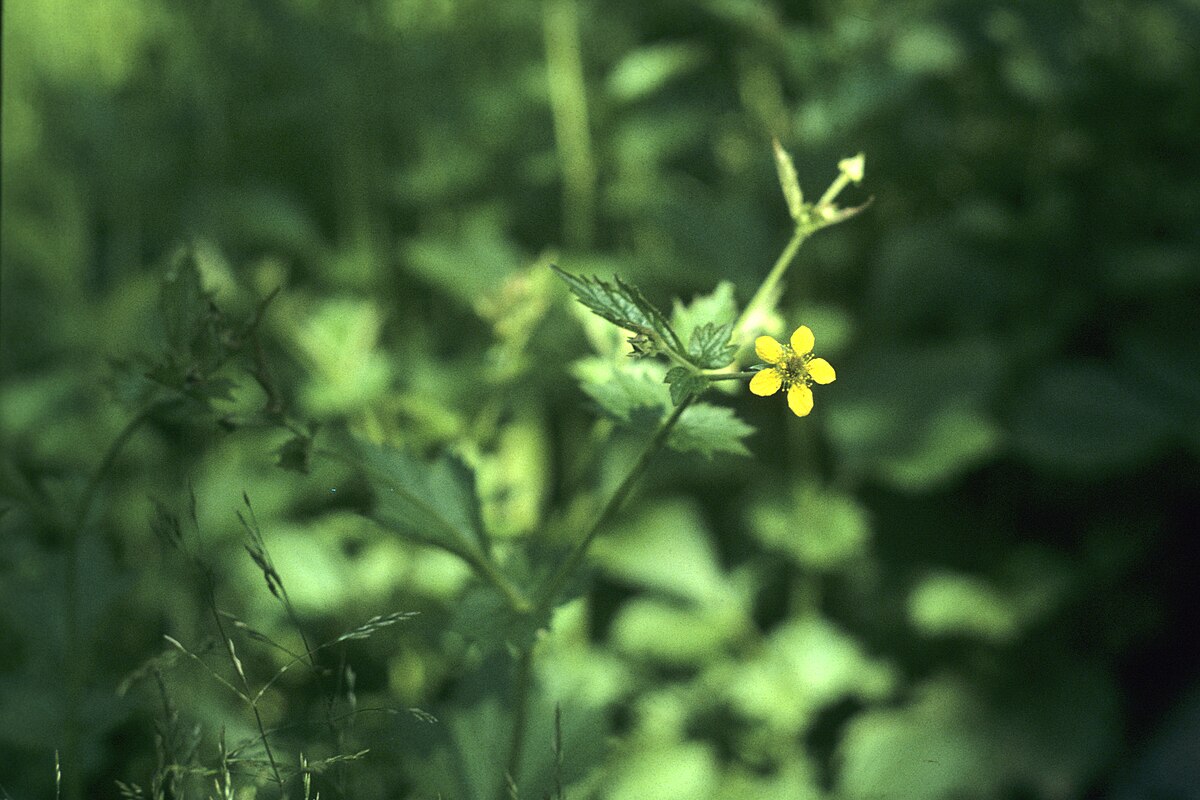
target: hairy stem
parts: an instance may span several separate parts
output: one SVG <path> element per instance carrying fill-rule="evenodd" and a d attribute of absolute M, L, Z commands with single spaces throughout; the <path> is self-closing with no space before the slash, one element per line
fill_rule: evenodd
<path fill-rule="evenodd" d="M 736 371 L 738 372 L 704 374 L 704 378 L 710 382 L 714 382 L 728 380 L 744 380 L 752 378 L 758 373 L 755 371 Z"/>

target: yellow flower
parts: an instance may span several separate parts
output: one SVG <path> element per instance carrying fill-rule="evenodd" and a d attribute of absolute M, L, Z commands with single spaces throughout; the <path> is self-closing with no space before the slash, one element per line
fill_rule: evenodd
<path fill-rule="evenodd" d="M 831 384 L 836 378 L 835 369 L 823 358 L 813 357 L 812 352 L 815 341 L 814 333 L 806 326 L 801 325 L 792 334 L 788 345 L 783 345 L 770 336 L 761 336 L 756 339 L 755 348 L 758 357 L 769 365 L 756 373 L 749 383 L 750 391 L 759 396 L 773 395 L 781 389 L 786 389 L 789 408 L 799 417 L 808 416 L 813 406 L 813 395 L 810 387 L 812 383 Z"/>

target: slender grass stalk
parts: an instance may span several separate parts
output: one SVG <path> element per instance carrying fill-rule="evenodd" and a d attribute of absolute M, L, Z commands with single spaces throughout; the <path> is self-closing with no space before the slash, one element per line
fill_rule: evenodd
<path fill-rule="evenodd" d="M 499 800 L 510 800 L 514 794 L 512 787 L 516 786 L 519 775 L 525 736 L 528 725 L 529 697 L 533 676 L 533 647 L 532 643 L 521 651 L 516 668 L 514 691 L 515 704 L 513 726 L 505 770 L 498 795 Z"/>
<path fill-rule="evenodd" d="M 246 698 L 251 694 L 249 683 L 233 648 L 232 640 L 227 633 L 216 604 L 215 585 L 211 572 L 205 573 L 209 609 L 236 673 L 240 676 Z M 285 785 L 268 738 L 265 726 L 258 705 L 257 698 L 249 702 L 274 779 L 279 787 L 281 800 L 286 800 L 287 794 Z"/>

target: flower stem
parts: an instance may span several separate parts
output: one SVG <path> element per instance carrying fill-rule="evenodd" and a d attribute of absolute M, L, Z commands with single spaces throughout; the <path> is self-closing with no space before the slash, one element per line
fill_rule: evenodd
<path fill-rule="evenodd" d="M 593 541 L 620 508 L 654 457 L 664 446 L 671 432 L 684 412 L 696 400 L 694 395 L 682 402 L 661 425 L 635 464 L 606 503 L 584 537 L 580 540 L 546 585 L 531 612 L 534 619 L 540 619 L 547 615 L 559 595 L 583 560 Z M 513 796 L 510 788 L 517 785 L 528 716 L 529 696 L 532 685 L 533 641 L 521 649 L 517 664 L 514 689 L 514 720 L 505 773 L 497 794 L 497 800 L 508 800 Z"/>
<path fill-rule="evenodd" d="M 782 278 L 794 259 L 800 247 L 814 230 L 808 225 L 800 225 L 795 228 L 792 236 L 770 271 L 745 308 L 735 324 L 733 340 L 739 344 L 750 331 L 755 317 L 771 300 Z"/>
<path fill-rule="evenodd" d="M 548 611 L 574 572 L 582 561 L 595 538 L 621 506 L 653 458 L 665 444 L 672 430 L 685 410 L 694 402 L 697 396 L 693 395 L 681 403 L 661 425 L 631 470 L 611 496 L 586 534 L 578 543 L 547 584 L 535 606 L 535 613 Z"/>
<path fill-rule="evenodd" d="M 710 382 L 714 382 L 728 380 L 743 380 L 752 378 L 758 371 L 743 371 L 724 373 L 705 374 L 704 377 Z"/>

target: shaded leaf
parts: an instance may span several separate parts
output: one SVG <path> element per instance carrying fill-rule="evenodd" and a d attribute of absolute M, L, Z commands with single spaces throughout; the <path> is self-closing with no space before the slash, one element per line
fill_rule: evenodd
<path fill-rule="evenodd" d="M 1047 369 L 1019 397 L 1011 422 L 1014 444 L 1025 457 L 1040 467 L 1085 475 L 1110 474 L 1149 458 L 1164 444 L 1171 432 L 1173 420 L 1136 382 L 1126 381 L 1121 374 L 1106 365 L 1080 362 Z"/>
<path fill-rule="evenodd" d="M 490 546 L 482 525 L 473 472 L 457 457 L 445 456 L 431 463 L 423 463 L 397 449 L 352 439 L 341 451 L 344 458 L 365 476 L 373 491 L 374 502 L 367 515 L 386 528 L 416 541 L 456 552 L 487 553 Z"/>
<path fill-rule="evenodd" d="M 571 275 L 555 265 L 550 267 L 563 279 L 578 300 L 598 315 L 619 326 L 641 334 L 657 336 L 669 346 L 681 351 L 684 347 L 664 314 L 645 298 L 639 290 L 615 275 L 611 283 L 594 276 L 584 277 Z"/>
<path fill-rule="evenodd" d="M 663 382 L 668 384 L 672 403 L 677 406 L 690 397 L 701 393 L 708 387 L 709 383 L 707 379 L 686 367 L 676 366 L 667 371 Z"/>

